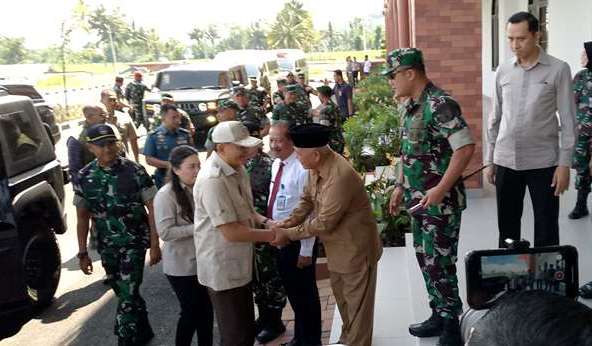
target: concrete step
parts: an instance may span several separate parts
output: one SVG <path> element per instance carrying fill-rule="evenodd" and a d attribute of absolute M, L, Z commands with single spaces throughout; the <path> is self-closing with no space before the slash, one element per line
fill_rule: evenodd
<path fill-rule="evenodd" d="M 373 346 L 408 346 L 415 345 L 414 338 L 409 335 L 407 331 L 408 325 L 411 321 L 411 308 L 409 298 L 410 295 L 407 272 L 408 267 L 405 247 L 394 247 L 392 248 L 385 248 L 381 259 L 378 264 L 373 335 Z M 330 341 L 333 343 L 337 343 L 340 333 L 342 324 L 339 313 L 334 313 L 334 317 Z"/>

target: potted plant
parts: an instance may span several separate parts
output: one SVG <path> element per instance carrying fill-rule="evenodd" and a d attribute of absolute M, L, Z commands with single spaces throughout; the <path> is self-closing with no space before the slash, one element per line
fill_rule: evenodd
<path fill-rule="evenodd" d="M 386 79 L 377 75 L 372 75 L 359 83 L 359 87 L 354 96 L 354 103 L 357 111 L 356 115 L 348 119 L 344 125 L 344 136 L 350 159 L 356 169 L 362 174 L 376 170 L 376 166 L 388 166 L 393 164 L 398 154 L 400 142 L 399 132 L 400 118 L 398 107 L 393 98 L 392 90 Z M 380 234 L 384 246 L 404 246 L 404 233 L 410 231 L 410 215 L 404 211 L 395 216 L 389 213 L 388 207 L 394 183 L 394 179 L 381 173 L 374 176 L 374 180 L 365 187 L 377 222 Z"/>

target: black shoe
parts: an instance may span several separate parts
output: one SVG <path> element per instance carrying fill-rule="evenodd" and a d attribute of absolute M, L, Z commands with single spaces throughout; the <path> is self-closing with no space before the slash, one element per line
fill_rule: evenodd
<path fill-rule="evenodd" d="M 257 319 L 255 321 L 255 335 L 257 335 L 263 330 L 265 323 L 266 317 L 265 315 L 266 311 L 264 306 L 258 305 L 258 309 L 259 315 Z"/>
<path fill-rule="evenodd" d="M 588 191 L 584 191 L 578 190 L 578 192 L 576 204 L 574 208 L 570 213 L 568 216 L 569 219 L 579 219 L 590 214 L 587 208 L 587 203 Z"/>
<path fill-rule="evenodd" d="M 425 321 L 420 323 L 412 324 L 409 327 L 409 333 L 414 336 L 419 337 L 428 337 L 439 336 L 442 332 L 443 322 L 443 318 L 434 310 L 432 310 L 432 314 L 430 318 Z"/>
<path fill-rule="evenodd" d="M 442 329 L 442 333 L 439 338 L 437 346 L 462 346 L 463 344 L 460 329 L 460 324 L 457 318 L 451 319 L 444 319 L 442 324 L 443 328 Z"/>
<path fill-rule="evenodd" d="M 275 339 L 284 333 L 286 329 L 281 319 L 282 310 L 276 309 L 265 309 L 265 325 L 261 331 L 256 337 L 257 341 L 263 344 L 267 343 Z"/>

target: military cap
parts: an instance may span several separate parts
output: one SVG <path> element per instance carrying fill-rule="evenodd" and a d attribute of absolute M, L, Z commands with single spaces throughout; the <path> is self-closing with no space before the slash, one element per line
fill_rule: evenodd
<path fill-rule="evenodd" d="M 257 79 L 257 77 L 255 76 L 250 76 L 247 78 L 251 81 L 256 81 Z"/>
<path fill-rule="evenodd" d="M 290 84 L 286 86 L 285 89 L 286 92 L 297 92 L 300 87 L 300 85 L 296 84 Z"/>
<path fill-rule="evenodd" d="M 299 73 L 296 75 L 299 77 L 305 77 L 305 73 L 301 73 L 303 72 Z"/>
<path fill-rule="evenodd" d="M 234 101 L 231 99 L 227 99 L 219 102 L 219 108 L 220 110 L 227 109 L 234 109 L 237 111 L 241 110 L 240 109 L 239 105 Z"/>
<path fill-rule="evenodd" d="M 408 68 L 422 66 L 424 65 L 423 55 L 420 49 L 414 48 L 401 48 L 390 51 L 387 55 L 388 68 L 383 71 L 382 75 L 389 75 L 398 72 L 403 69 Z"/>
<path fill-rule="evenodd" d="M 173 96 L 169 93 L 161 93 L 161 100 L 167 100 L 174 101 L 174 100 Z"/>
<path fill-rule="evenodd" d="M 87 142 L 96 145 L 103 147 L 109 143 L 117 142 L 117 138 L 112 127 L 106 124 L 96 124 L 90 127 L 89 127 L 87 132 L 88 140 Z"/>
<path fill-rule="evenodd" d="M 124 78 L 120 76 L 117 76 L 115 79 L 116 82 L 123 82 L 124 80 Z"/>
<path fill-rule="evenodd" d="M 296 148 L 315 148 L 322 147 L 328 144 L 332 130 L 330 127 L 319 124 L 312 123 L 295 126 L 289 129 L 289 134 Z"/>
<path fill-rule="evenodd" d="M 330 97 L 332 94 L 332 90 L 329 86 L 325 85 L 322 85 L 316 89 L 319 93 L 325 96 Z"/>

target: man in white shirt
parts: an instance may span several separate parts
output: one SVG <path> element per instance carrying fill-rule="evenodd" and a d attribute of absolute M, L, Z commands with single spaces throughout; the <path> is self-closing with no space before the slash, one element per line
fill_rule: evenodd
<path fill-rule="evenodd" d="M 316 255 L 315 236 L 303 240 L 291 242 L 279 250 L 278 267 L 288 298 L 293 309 L 295 317 L 294 338 L 288 343 L 283 345 L 294 346 L 304 346 L 321 345 L 321 309 L 315 275 Z M 279 122 L 273 125 L 269 133 L 271 151 L 276 158 L 272 167 L 272 177 L 268 202 L 267 216 L 275 220 L 283 220 L 289 216 L 298 203 L 308 179 L 308 173 L 297 159 L 293 144 L 288 133 L 288 124 Z"/>
<path fill-rule="evenodd" d="M 365 55 L 365 60 L 363 66 L 363 79 L 367 78 L 369 76 L 372 64 L 369 60 L 368 57 L 368 55 Z"/>

